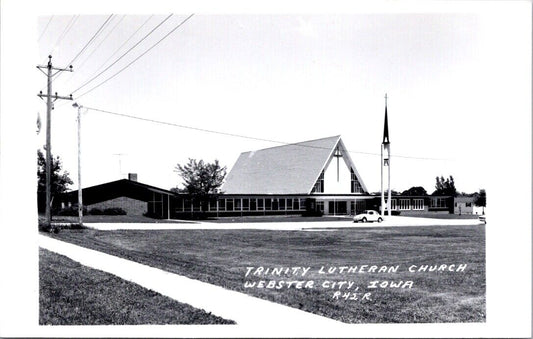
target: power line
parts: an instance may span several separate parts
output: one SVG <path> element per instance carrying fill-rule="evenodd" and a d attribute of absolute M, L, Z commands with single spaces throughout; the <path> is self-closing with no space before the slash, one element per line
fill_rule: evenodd
<path fill-rule="evenodd" d="M 154 15 L 152 15 L 141 25 L 126 39 L 124 43 L 117 48 L 97 69 L 90 77 L 94 76 L 97 72 L 101 70 L 110 59 L 128 42 L 133 38 L 138 31 L 144 27 L 147 23 Z"/>
<path fill-rule="evenodd" d="M 48 28 L 54 16 L 52 15 L 49 20 L 43 31 L 39 37 L 38 40 L 38 43 L 44 35 Z"/>
<path fill-rule="evenodd" d="M 77 69 L 80 69 L 91 57 L 107 39 L 111 34 L 118 26 L 124 19 L 126 15 L 123 15 L 121 19 L 116 23 L 106 35 L 94 49 L 77 67 Z"/>
<path fill-rule="evenodd" d="M 78 19 L 80 15 L 74 15 L 72 17 L 67 25 L 56 42 L 49 54 L 49 56 L 53 54 L 53 52 L 57 46 L 64 38 L 72 28 Z M 63 73 L 60 73 L 57 77 L 53 78 L 52 79 L 52 83 L 53 83 L 55 79 L 61 75 Z M 45 89 L 46 87 L 45 85 L 41 90 L 41 91 Z"/>
<path fill-rule="evenodd" d="M 92 42 L 98 36 L 102 29 L 106 26 L 109 21 L 113 16 L 113 14 L 111 14 L 106 20 L 99 28 L 96 32 L 92 37 L 78 53 L 78 54 L 67 64 L 72 65 L 74 62 L 83 52 Z M 51 81 L 54 81 L 62 75 L 62 73 L 61 73 L 56 77 Z"/>
<path fill-rule="evenodd" d="M 291 143 L 277 140 L 255 137 L 239 134 L 219 131 L 184 125 L 175 123 L 152 119 L 131 115 L 109 111 L 101 109 L 83 106 L 88 110 L 91 110 L 103 113 L 137 120 L 159 124 L 208 133 L 240 138 L 258 141 L 262 141 L 284 145 L 291 145 L 310 148 L 321 149 L 330 149 L 324 147 L 309 145 Z M 442 159 L 422 157 L 405 156 L 401 155 L 396 155 L 394 157 L 419 160 L 437 160 L 441 161 L 447 159 Z M 357 154 L 361 154 L 377 156 L 381 156 L 381 154 L 377 153 L 347 150 L 348 153 Z"/>
<path fill-rule="evenodd" d="M 123 15 L 121 19 L 117 22 L 100 42 L 93 50 L 77 67 L 77 69 L 79 69 L 83 67 L 83 66 L 99 48 L 106 40 L 114 30 L 115 30 L 125 17 L 127 15 Z M 76 75 L 72 74 L 71 75 L 65 82 L 65 84 L 69 83 L 75 76 Z"/>
<path fill-rule="evenodd" d="M 72 92 L 73 93 L 77 92 L 79 90 L 87 85 L 93 81 L 123 58 L 125 56 L 136 47 L 149 36 L 156 30 L 172 16 L 174 14 L 171 14 L 168 16 L 140 40 L 117 59 L 111 64 L 102 71 L 95 76 L 88 80 Z"/>
<path fill-rule="evenodd" d="M 74 25 L 74 23 L 78 20 L 79 16 L 80 15 L 73 15 L 71 19 L 63 31 L 54 45 L 52 49 L 49 54 L 49 55 L 53 54 L 53 52 L 57 46 L 64 38 L 68 33 Z"/>
<path fill-rule="evenodd" d="M 100 33 L 114 15 L 115 14 L 111 14 L 99 28 L 91 38 L 85 45 L 78 53 L 78 54 L 67 64 L 72 65 L 74 62 L 85 50 L 94 40 Z"/>
<path fill-rule="evenodd" d="M 89 90 L 77 97 L 77 99 L 78 99 L 91 92 L 115 77 L 118 75 L 138 60 L 154 48 L 165 39 L 169 36 L 180 27 L 194 15 L 195 14 L 192 14 L 189 16 L 184 20 L 176 26 L 168 33 L 162 38 L 154 44 L 148 49 L 120 70 L 105 80 Z"/>

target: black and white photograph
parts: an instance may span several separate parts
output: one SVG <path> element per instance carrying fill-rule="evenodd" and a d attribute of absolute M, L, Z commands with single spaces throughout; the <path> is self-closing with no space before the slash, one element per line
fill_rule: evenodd
<path fill-rule="evenodd" d="M 45 3 L 5 0 L 1 4 L 1 80 L 0 141 L 1 223 L 0 337 L 531 337 L 531 285 L 532 7 L 530 1 L 408 1 L 308 3 L 178 2 L 158 0 L 145 4 L 96 1 L 89 4 L 56 0 Z"/>

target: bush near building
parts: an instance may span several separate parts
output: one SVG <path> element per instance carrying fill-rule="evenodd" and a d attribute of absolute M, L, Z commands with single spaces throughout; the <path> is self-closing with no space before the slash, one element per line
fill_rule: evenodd
<path fill-rule="evenodd" d="M 88 211 L 86 207 L 83 207 L 83 215 L 127 215 L 127 213 L 124 209 L 117 207 L 107 208 L 103 210 L 98 208 L 93 208 Z M 57 214 L 59 216 L 78 216 L 78 208 L 75 204 L 74 206 L 67 207 L 60 210 Z"/>

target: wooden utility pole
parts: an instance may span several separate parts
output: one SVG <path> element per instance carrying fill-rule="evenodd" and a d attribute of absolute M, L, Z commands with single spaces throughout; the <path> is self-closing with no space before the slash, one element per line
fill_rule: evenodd
<path fill-rule="evenodd" d="M 52 78 L 61 71 L 72 71 L 72 65 L 65 69 L 57 68 L 53 67 L 51 61 L 52 57 L 50 54 L 48 64 L 44 66 L 37 66 L 37 68 L 43 72 L 47 77 L 47 95 L 43 95 L 41 90 L 38 96 L 42 98 L 46 97 L 47 110 L 46 125 L 46 162 L 45 166 L 46 172 L 46 204 L 45 209 L 46 225 L 49 229 L 51 226 L 51 150 L 51 112 L 53 108 L 53 103 L 58 99 L 72 100 L 72 94 L 68 97 L 62 97 L 57 95 L 57 92 L 52 96 Z M 47 68 L 47 72 L 42 70 Z M 54 73 L 51 71 L 57 71 Z"/>
<path fill-rule="evenodd" d="M 76 107 L 78 112 L 77 115 L 78 138 L 78 210 L 79 224 L 81 228 L 83 225 L 83 204 L 82 195 L 81 172 L 81 112 L 82 106 L 75 102 L 72 107 Z"/>

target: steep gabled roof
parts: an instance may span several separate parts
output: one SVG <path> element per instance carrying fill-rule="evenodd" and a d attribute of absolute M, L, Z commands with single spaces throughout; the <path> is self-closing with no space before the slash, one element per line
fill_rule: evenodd
<path fill-rule="evenodd" d="M 323 170 L 337 145 L 341 141 L 339 136 L 325 138 L 242 153 L 229 173 L 224 184 L 221 189 L 223 193 L 230 194 L 309 194 L 322 170 Z M 361 183 L 364 187 L 355 167 L 351 164 Z"/>

